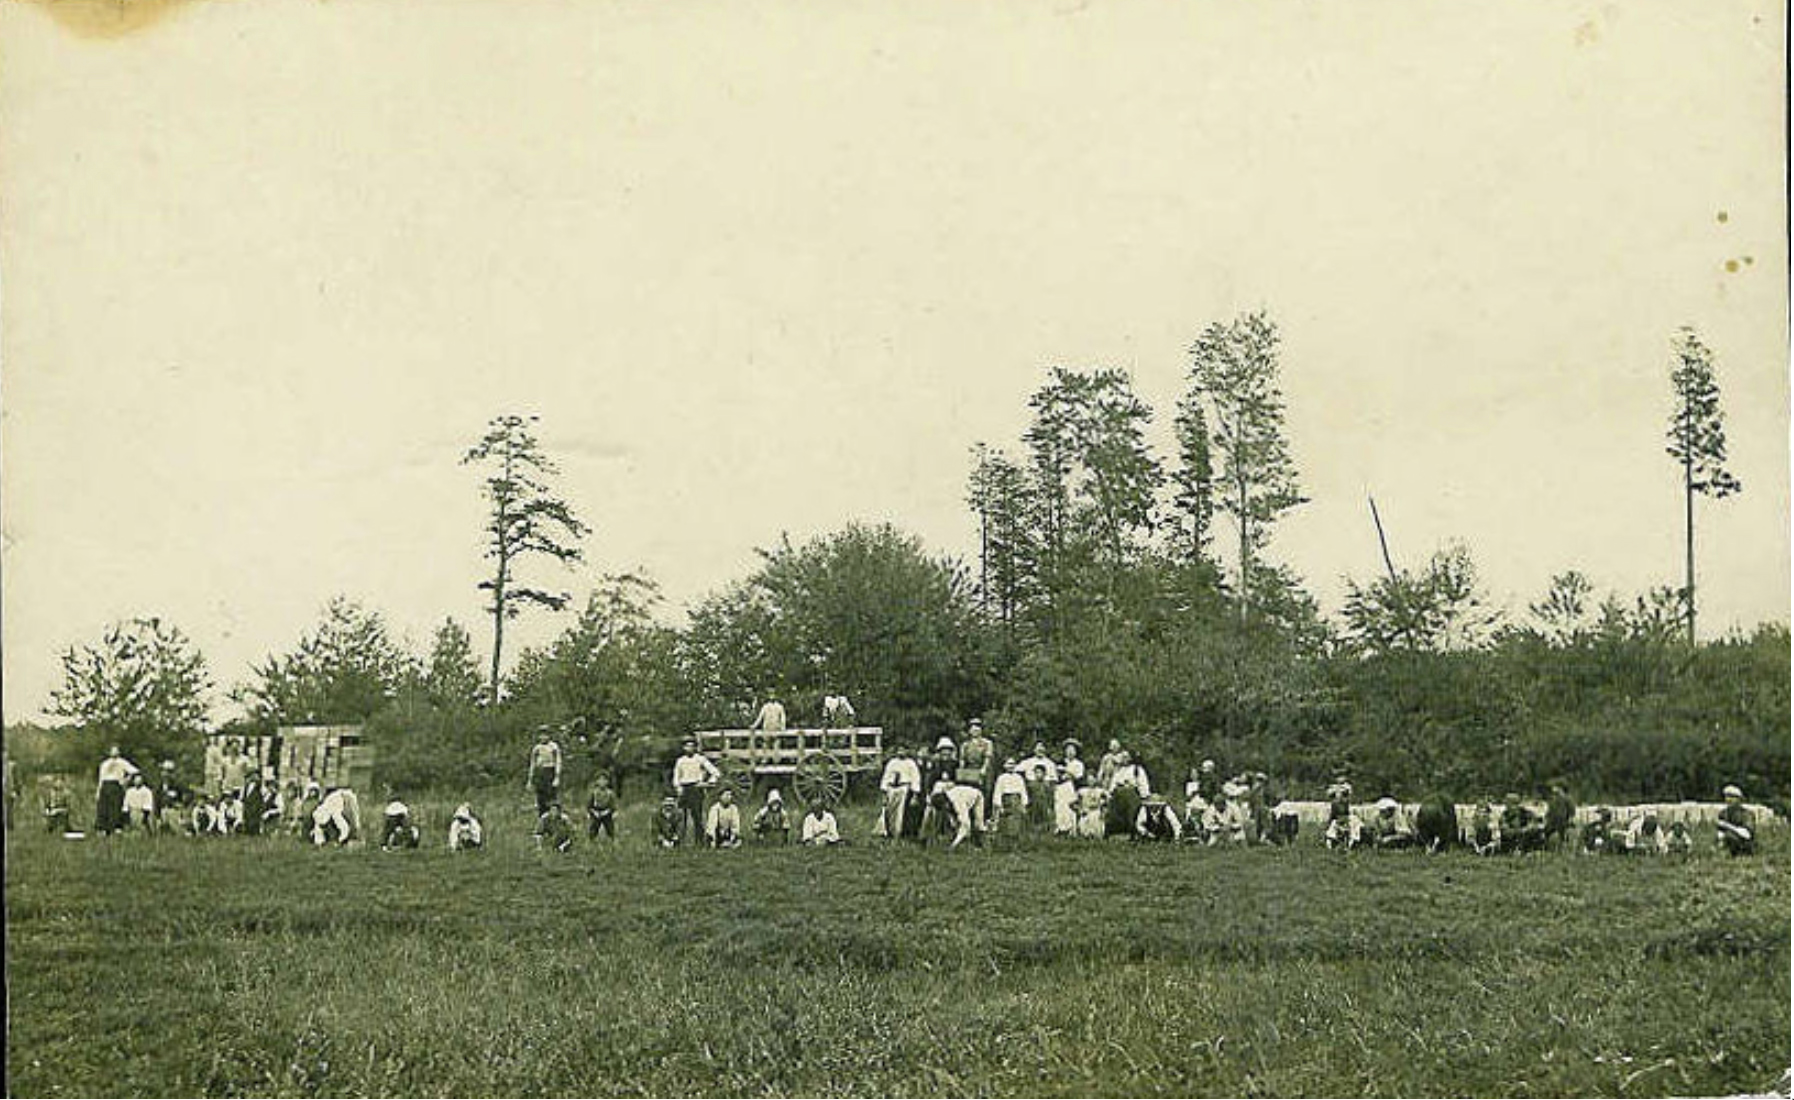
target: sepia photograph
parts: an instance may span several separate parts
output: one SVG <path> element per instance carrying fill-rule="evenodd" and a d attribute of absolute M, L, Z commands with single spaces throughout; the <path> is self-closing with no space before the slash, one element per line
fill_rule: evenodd
<path fill-rule="evenodd" d="M 4 664 L 5 1091 L 12 1096 L 1577 1096 L 1788 1096 L 1791 1091 L 1789 9 L 1765 0 L 1296 2 L 735 0 L 6 0 L 0 3 L 0 651 Z"/>

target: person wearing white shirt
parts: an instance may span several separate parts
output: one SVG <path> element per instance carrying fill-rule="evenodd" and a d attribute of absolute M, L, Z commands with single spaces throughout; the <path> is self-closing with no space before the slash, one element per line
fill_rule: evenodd
<path fill-rule="evenodd" d="M 846 695 L 825 695 L 823 704 L 824 727 L 832 729 L 853 727 L 856 719 L 855 710 Z"/>
<path fill-rule="evenodd" d="M 1015 758 L 1006 758 L 1003 770 L 997 777 L 993 786 L 992 799 L 996 829 L 1007 836 L 1017 835 L 1025 820 L 1030 798 L 1029 792 Z"/>
<path fill-rule="evenodd" d="M 733 791 L 726 789 L 721 792 L 717 802 L 710 807 L 705 823 L 705 836 L 710 845 L 717 848 L 735 848 L 741 845 L 741 820 L 739 808 L 735 804 Z"/>
<path fill-rule="evenodd" d="M 785 708 L 777 699 L 768 699 L 760 708 L 749 729 L 767 733 L 783 733 L 787 727 L 787 716 Z"/>
<path fill-rule="evenodd" d="M 456 809 L 450 823 L 448 834 L 448 847 L 450 851 L 458 851 L 478 849 L 483 846 L 483 826 L 474 814 L 468 803 L 462 803 Z"/>
<path fill-rule="evenodd" d="M 684 752 L 675 762 L 672 773 L 672 783 L 682 817 L 681 832 L 693 838 L 703 835 L 706 822 L 706 789 L 720 780 L 720 772 L 714 763 L 700 751 L 696 738 L 687 738 L 684 743 Z"/>
<path fill-rule="evenodd" d="M 817 803 L 810 808 L 802 823 L 801 842 L 805 845 L 826 846 L 842 843 L 835 815 L 823 804 Z"/>
<path fill-rule="evenodd" d="M 1242 844 L 1246 843 L 1246 819 L 1242 805 L 1230 797 L 1225 788 L 1210 803 L 1203 816 L 1203 831 L 1208 845 L 1213 846 L 1221 843 Z"/>
<path fill-rule="evenodd" d="M 531 748 L 529 755 L 529 768 L 526 786 L 535 794 L 538 817 L 547 810 L 548 806 L 558 800 L 562 774 L 563 760 L 561 748 L 551 737 L 547 726 L 538 727 L 536 744 Z"/>
<path fill-rule="evenodd" d="M 344 847 L 360 834 L 359 800 L 353 790 L 345 787 L 333 789 L 326 793 L 312 814 L 311 838 L 314 845 L 322 846 L 331 840 Z"/>
<path fill-rule="evenodd" d="M 878 834 L 893 839 L 901 838 L 906 835 L 912 801 L 920 796 L 922 785 L 921 767 L 907 751 L 899 749 L 887 763 L 882 774 L 880 785 L 883 801 L 879 822 Z"/>
<path fill-rule="evenodd" d="M 147 784 L 143 775 L 139 773 L 131 776 L 123 796 L 123 810 L 127 827 L 140 827 L 147 833 L 153 831 L 155 816 L 154 792 Z"/>
<path fill-rule="evenodd" d="M 952 838 L 948 846 L 955 849 L 969 838 L 976 847 L 982 844 L 982 837 L 986 829 L 984 796 L 981 790 L 973 785 L 943 778 L 936 786 L 931 796 L 931 806 L 938 821 L 951 826 Z M 943 826 L 936 835 L 945 835 L 947 830 Z"/>
<path fill-rule="evenodd" d="M 104 836 L 122 830 L 127 825 L 124 807 L 125 785 L 131 776 L 139 774 L 139 769 L 130 761 L 123 757 L 118 746 L 114 745 L 99 766 L 97 778 L 95 830 Z"/>

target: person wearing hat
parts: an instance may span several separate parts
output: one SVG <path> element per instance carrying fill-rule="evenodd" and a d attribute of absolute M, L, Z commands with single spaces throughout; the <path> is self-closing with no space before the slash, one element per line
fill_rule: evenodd
<path fill-rule="evenodd" d="M 1112 790 L 1111 782 L 1117 769 L 1123 765 L 1125 754 L 1118 739 L 1111 739 L 1108 743 L 1108 750 L 1099 760 L 1096 783 L 1106 790 Z"/>
<path fill-rule="evenodd" d="M 1716 840 L 1730 856 L 1745 856 L 1754 853 L 1755 839 L 1750 814 L 1743 804 L 1743 793 L 1740 787 L 1728 784 L 1722 791 L 1726 803 L 1716 818 Z"/>
<path fill-rule="evenodd" d="M 1028 786 L 1022 776 L 1019 765 L 1014 757 L 1007 757 L 993 785 L 994 813 L 994 829 L 1005 837 L 1018 837 L 1027 818 L 1027 812 L 1031 796 Z"/>
<path fill-rule="evenodd" d="M 535 795 L 536 811 L 539 817 L 547 812 L 551 804 L 558 802 L 562 775 L 563 757 L 560 746 L 552 739 L 548 725 L 537 727 L 536 742 L 529 752 L 529 764 L 525 787 Z"/>
<path fill-rule="evenodd" d="M 790 823 L 780 790 L 775 787 L 769 791 L 764 804 L 754 817 L 753 826 L 757 840 L 764 844 L 776 842 L 781 845 L 788 845 L 790 837 Z"/>
<path fill-rule="evenodd" d="M 1144 800 L 1136 818 L 1135 840 L 1151 842 L 1168 842 L 1181 840 L 1184 826 L 1161 794 L 1152 794 Z"/>
<path fill-rule="evenodd" d="M 615 821 L 617 799 L 607 773 L 601 769 L 594 776 L 588 791 L 587 805 L 588 823 L 588 839 L 594 840 L 602 833 L 610 840 L 616 840 Z"/>
<path fill-rule="evenodd" d="M 672 784 L 683 819 L 681 833 L 694 837 L 703 836 L 706 822 L 706 790 L 721 779 L 720 772 L 714 763 L 699 750 L 699 742 L 694 738 L 686 738 L 682 755 L 675 762 L 672 772 Z"/>
<path fill-rule="evenodd" d="M 483 848 L 483 826 L 471 809 L 470 804 L 464 802 L 457 807 L 451 819 L 448 832 L 448 850 L 453 851 L 473 850 Z"/>
<path fill-rule="evenodd" d="M 534 835 L 539 848 L 547 848 L 562 854 L 570 852 L 574 839 L 572 822 L 557 801 L 551 803 L 545 812 L 539 818 Z"/>
<path fill-rule="evenodd" d="M 675 796 L 669 794 L 662 799 L 655 813 L 655 830 L 657 843 L 663 848 L 675 848 L 681 843 L 683 831 L 684 815 Z"/>
<path fill-rule="evenodd" d="M 1063 745 L 1063 758 L 1059 766 L 1059 779 L 1053 790 L 1053 827 L 1055 835 L 1068 836 L 1075 834 L 1077 825 L 1077 809 L 1078 789 L 1085 779 L 1086 771 L 1085 765 L 1080 756 L 1081 745 L 1076 739 L 1068 739 Z"/>
<path fill-rule="evenodd" d="M 910 824 L 912 803 L 919 801 L 922 795 L 923 783 L 921 768 L 910 754 L 899 747 L 886 764 L 881 777 L 880 788 L 883 801 L 876 833 L 889 839 L 898 839 L 914 833 Z"/>
<path fill-rule="evenodd" d="M 1692 837 L 1685 822 L 1679 819 L 1672 822 L 1668 828 L 1664 846 L 1665 854 L 1673 856 L 1689 856 L 1692 852 Z"/>
<path fill-rule="evenodd" d="M 419 848 L 421 839 L 421 830 L 412 822 L 409 807 L 400 800 L 394 799 L 384 807 L 381 849 L 387 851 Z"/>
<path fill-rule="evenodd" d="M 923 787 L 925 792 L 931 792 L 936 784 L 943 779 L 950 781 L 956 779 L 960 762 L 958 748 L 951 736 L 943 735 L 936 742 L 932 752 L 922 763 Z"/>
<path fill-rule="evenodd" d="M 802 823 L 800 842 L 807 846 L 830 846 L 842 843 L 836 817 L 825 803 L 819 801 L 811 805 Z"/>
<path fill-rule="evenodd" d="M 1323 836 L 1326 847 L 1349 850 L 1358 846 L 1362 841 L 1362 822 L 1352 808 L 1351 801 L 1354 792 L 1352 784 L 1341 775 L 1327 789 L 1329 804 L 1328 822 Z"/>
<path fill-rule="evenodd" d="M 1385 795 L 1375 803 L 1376 814 L 1370 825 L 1371 842 L 1375 847 L 1389 849 L 1414 847 L 1415 835 L 1401 804 L 1391 796 Z"/>
<path fill-rule="evenodd" d="M 995 776 L 996 757 L 994 743 L 984 733 L 980 719 L 974 717 L 969 723 L 966 740 L 959 753 L 959 761 L 956 776 L 959 782 L 975 785 L 986 795 L 987 800 L 992 797 L 992 786 Z"/>

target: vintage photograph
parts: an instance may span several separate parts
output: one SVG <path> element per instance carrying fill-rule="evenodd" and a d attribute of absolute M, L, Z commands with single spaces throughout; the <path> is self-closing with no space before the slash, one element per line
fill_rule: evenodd
<path fill-rule="evenodd" d="M 1790 470 L 1787 6 L 1762 0 L 1301 2 L 630 0 L 14 0 L 0 5 L 0 510 L 4 696 L 6 1093 L 19 1096 L 1788 1096 L 1790 1089 Z"/>

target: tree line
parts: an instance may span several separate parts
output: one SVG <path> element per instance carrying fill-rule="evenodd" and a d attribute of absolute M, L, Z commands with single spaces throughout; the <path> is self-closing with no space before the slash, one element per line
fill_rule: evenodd
<path fill-rule="evenodd" d="M 893 525 L 855 525 L 805 542 L 764 548 L 750 573 L 698 602 L 679 625 L 665 623 L 657 586 L 639 574 L 601 575 L 583 600 L 527 579 L 544 565 L 578 565 L 591 529 L 553 488 L 555 470 L 526 416 L 499 416 L 462 460 L 481 469 L 489 570 L 478 582 L 492 627 L 484 671 L 470 631 L 445 619 L 422 654 L 406 652 L 378 612 L 345 597 L 331 601 L 317 626 L 230 689 L 244 732 L 285 724 L 365 722 L 391 780 L 423 786 L 510 778 L 520 731 L 548 723 L 610 766 L 649 765 L 684 731 L 745 724 L 760 700 L 778 696 L 800 719 L 838 692 L 900 742 L 953 733 L 973 714 L 1010 746 L 1041 738 L 1122 739 L 1162 770 L 1211 756 L 1314 784 L 1345 768 L 1367 788 L 1492 795 L 1561 778 L 1599 797 L 1703 797 L 1734 779 L 1785 802 L 1788 780 L 1788 629 L 1779 625 L 1694 644 L 1693 497 L 1733 494 L 1711 352 L 1687 329 L 1674 342 L 1669 450 L 1684 480 L 1689 552 L 1683 586 L 1602 598 L 1584 573 L 1566 569 L 1519 615 L 1490 605 L 1467 547 L 1445 545 L 1420 567 L 1349 581 L 1335 622 L 1273 551 L 1278 521 L 1306 502 L 1285 428 L 1279 330 L 1265 312 L 1207 325 L 1192 343 L 1167 461 L 1149 443 L 1154 411 L 1118 368 L 1054 369 L 1026 402 L 1031 418 L 1013 448 L 981 442 L 971 447 L 966 499 L 979 533 L 974 561 L 939 555 Z M 193 741 L 212 685 L 189 640 L 162 620 L 135 620 L 64 653 L 65 679 L 49 709 L 96 736 L 155 751 Z M 504 627 L 523 611 L 572 612 L 572 621 L 549 643 L 524 650 L 504 674 Z"/>

